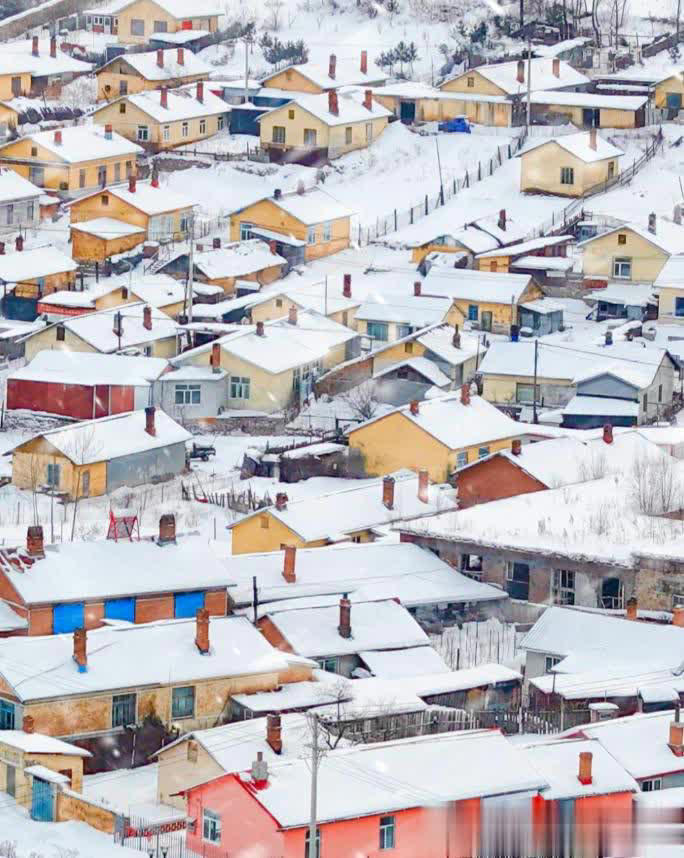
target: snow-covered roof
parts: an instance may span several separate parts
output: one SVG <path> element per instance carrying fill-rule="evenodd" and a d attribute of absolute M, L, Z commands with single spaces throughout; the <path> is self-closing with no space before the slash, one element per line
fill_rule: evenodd
<path fill-rule="evenodd" d="M 109 104 L 114 104 L 121 100 L 125 100 L 156 121 L 162 123 L 203 117 L 228 113 L 231 108 L 225 101 L 211 91 L 209 87 L 205 82 L 202 102 L 197 99 L 197 83 L 185 88 L 166 89 L 167 107 L 162 107 L 160 90 L 150 90 L 124 96 Z M 92 116 L 97 117 L 99 110 L 105 110 L 104 106 L 95 112 Z"/>
<path fill-rule="evenodd" d="M 55 143 L 55 131 L 41 131 L 24 138 L 45 149 L 66 163 L 78 163 L 114 157 L 141 154 L 144 150 L 139 146 L 114 131 L 106 138 L 104 128 L 97 125 L 83 125 L 60 128 L 62 143 Z"/>
<path fill-rule="evenodd" d="M 635 778 L 640 779 L 677 772 L 684 771 L 684 761 L 669 748 L 669 725 L 674 719 L 674 712 L 670 710 L 628 716 L 580 726 L 567 731 L 564 735 L 582 735 L 597 742 Z"/>
<path fill-rule="evenodd" d="M 573 261 L 571 258 L 557 257 L 533 256 L 523 256 L 513 260 L 510 264 L 510 269 L 514 270 L 518 269 L 522 271 L 532 270 L 537 271 L 569 271 L 573 266 Z"/>
<path fill-rule="evenodd" d="M 322 189 L 315 187 L 300 193 L 296 192 L 261 199 L 267 199 L 278 207 L 306 225 L 313 225 L 337 219 L 350 217 L 354 212 L 345 205 L 339 202 Z M 283 236 L 279 233 L 273 233 L 270 237 L 282 240 Z M 248 206 L 243 206 L 230 213 L 234 215 Z M 266 230 L 260 229 L 251 230 L 260 234 L 265 234 Z M 254 200 L 250 205 L 261 200 Z"/>
<path fill-rule="evenodd" d="M 553 73 L 554 66 L 552 58 L 531 58 L 531 87 L 534 92 L 540 90 L 551 90 L 563 87 L 586 85 L 590 82 L 588 78 L 563 61 L 559 61 L 559 76 Z M 517 79 L 518 71 L 518 61 L 511 61 L 474 67 L 465 72 L 460 72 L 447 79 L 444 83 L 477 72 L 498 87 L 508 94 L 523 94 L 527 92 L 528 63 L 524 60 L 524 74 L 525 82 L 520 83 Z"/>
<path fill-rule="evenodd" d="M 544 741 L 524 747 L 523 751 L 530 763 L 549 784 L 548 788 L 542 790 L 541 794 L 547 801 L 574 799 L 628 792 L 639 792 L 639 787 L 635 780 L 611 754 L 597 741 L 590 739 L 565 740 L 553 742 Z M 591 782 L 584 784 L 579 781 L 579 767 L 580 753 L 592 753 Z"/>
<path fill-rule="evenodd" d="M 0 744 L 4 744 L 28 754 L 55 755 L 66 755 L 84 757 L 92 756 L 90 752 L 80 747 L 41 733 L 28 733 L 21 730 L 3 730 L 0 736 Z"/>
<path fill-rule="evenodd" d="M 198 5 L 189 7 L 183 0 L 153 0 L 156 4 L 176 19 L 190 19 L 194 18 L 219 16 L 224 13 L 224 9 L 217 5 L 213 5 L 211 0 L 205 0 Z M 110 12 L 115 14 L 126 8 L 137 0 L 124 0 L 124 2 L 116 2 L 106 5 L 104 8 Z M 157 34 L 164 39 L 167 35 L 166 32 Z M 102 14 L 102 9 L 97 13 Z"/>
<path fill-rule="evenodd" d="M 574 416 L 600 416 L 608 418 L 617 417 L 626 417 L 637 418 L 639 413 L 639 405 L 637 401 L 629 401 L 622 399 L 606 397 L 600 397 L 585 395 L 575 395 L 561 410 L 563 415 Z"/>
<path fill-rule="evenodd" d="M 478 254 L 476 258 L 487 257 L 485 258 L 500 257 L 515 257 L 526 254 L 549 247 L 568 243 L 574 241 L 574 236 L 570 235 L 559 235 L 555 236 L 544 236 L 526 241 L 519 242 Z"/>
<path fill-rule="evenodd" d="M 145 431 L 146 415 L 144 410 L 129 412 L 81 422 L 49 430 L 36 436 L 44 439 L 76 464 L 82 465 L 113 459 L 184 442 L 193 436 L 177 423 L 162 410 L 157 409 L 155 416 L 155 436 L 151 435 Z"/>
<path fill-rule="evenodd" d="M 484 445 L 493 441 L 519 437 L 520 433 L 519 424 L 480 396 L 472 395 L 468 405 L 464 405 L 461 400 L 461 392 L 459 391 L 419 402 L 417 414 L 412 413 L 411 404 L 398 407 L 391 414 L 399 414 L 443 444 L 451 450 L 457 450 L 479 444 Z M 348 431 L 350 436 L 377 421 L 385 419 L 389 414 L 359 424 Z"/>
<path fill-rule="evenodd" d="M 86 385 L 118 385 L 147 386 L 164 372 L 168 364 L 167 360 L 162 358 L 129 356 L 56 350 L 44 350 L 37 353 L 30 363 L 12 372 L 7 378 L 17 381 L 32 381 L 52 383 Z"/>
<path fill-rule="evenodd" d="M 624 661 L 611 661 L 615 654 L 604 652 L 598 653 L 602 661 L 596 667 L 596 653 L 591 654 L 591 664 L 583 672 L 563 674 L 563 673 L 548 674 L 531 678 L 530 683 L 547 695 L 553 693 L 567 700 L 584 699 L 604 700 L 629 697 L 637 697 L 647 693 L 653 687 L 660 689 L 668 685 L 679 694 L 684 693 L 684 676 L 679 668 L 660 668 L 637 662 L 632 666 L 627 666 Z"/>
<path fill-rule="evenodd" d="M 590 243 L 619 232 L 632 232 L 640 237 L 671 255 L 680 253 L 684 244 L 684 226 L 658 218 L 655 233 L 633 221 L 598 234 L 579 243 L 578 247 L 583 248 Z"/>
<path fill-rule="evenodd" d="M 451 269 L 437 267 L 430 269 L 424 280 L 424 291 L 434 295 L 444 295 L 452 299 L 470 300 L 488 303 L 498 303 L 510 305 L 512 301 L 517 303 L 525 290 L 531 284 L 531 276 L 526 274 L 498 273 L 466 269 Z"/>
<path fill-rule="evenodd" d="M 684 287 L 684 254 L 678 254 L 674 253 L 668 258 L 653 284 L 657 289 L 668 288 L 680 288 Z"/>
<path fill-rule="evenodd" d="M 331 593 L 330 604 L 336 604 L 340 593 L 349 593 L 353 601 L 358 591 L 361 598 L 398 598 L 407 608 L 420 604 L 498 600 L 507 596 L 500 589 L 465 576 L 432 553 L 414 544 L 372 542 L 363 544 L 343 543 L 321 548 L 297 549 L 295 557 L 295 581 L 289 584 L 283 577 L 284 551 L 233 555 L 227 558 L 227 576 L 238 585 L 231 590 L 231 599 L 238 605 L 250 605 L 253 597 L 253 577 L 257 578 L 260 605 L 277 599 L 282 610 L 285 600 L 292 600 L 295 607 L 302 597 L 318 597 L 316 604 L 321 604 L 320 597 Z"/>
<path fill-rule="evenodd" d="M 349 95 L 339 94 L 338 99 L 338 114 L 331 113 L 329 109 L 329 97 L 327 93 L 317 94 L 305 94 L 295 93 L 292 101 L 285 105 L 280 105 L 266 111 L 264 115 L 273 113 L 285 109 L 293 103 L 297 104 L 300 108 L 328 126 L 346 125 L 391 117 L 393 113 L 374 100 L 371 101 L 371 109 L 366 108 L 361 102 Z"/>
<path fill-rule="evenodd" d="M 0 281 L 7 283 L 18 283 L 60 273 L 75 271 L 78 267 L 77 263 L 70 257 L 50 245 L 32 248 L 0 254 Z"/>
<path fill-rule="evenodd" d="M 453 343 L 454 328 L 447 324 L 433 327 L 417 337 L 416 341 L 425 347 L 429 352 L 434 353 L 437 357 L 453 366 L 457 366 L 484 350 L 481 344 L 478 344 L 478 337 L 465 331 L 460 332 L 460 347 L 456 348 Z"/>
<path fill-rule="evenodd" d="M 647 96 L 605 95 L 587 92 L 549 91 L 544 92 L 532 91 L 530 98 L 531 104 L 575 106 L 587 108 L 620 110 L 627 111 L 636 111 L 643 107 L 648 101 Z M 562 138 L 554 138 L 559 142 Z"/>
<path fill-rule="evenodd" d="M 0 567 L 26 604 L 78 601 L 119 597 L 162 592 L 178 592 L 209 588 L 225 588 L 231 584 L 224 561 L 218 559 L 203 539 L 193 536 L 178 536 L 176 543 L 161 546 L 153 541 L 117 541 L 72 542 L 46 546 L 44 558 L 35 561 L 32 566 L 21 568 L 9 560 L 10 555 L 0 555 Z"/>
<path fill-rule="evenodd" d="M 453 490 L 447 484 L 433 484 L 429 486 L 427 504 L 418 498 L 418 475 L 408 470 L 401 470 L 390 475 L 395 479 L 393 508 L 389 509 L 382 503 L 383 489 L 383 478 L 377 478 L 351 481 L 346 487 L 334 490 L 322 495 L 306 497 L 288 502 L 285 508 L 278 510 L 275 506 L 267 507 L 268 513 L 307 542 L 322 539 L 339 541 L 351 533 L 437 512 L 454 505 Z M 251 515 L 262 515 L 265 510 L 259 510 Z"/>
<path fill-rule="evenodd" d="M 80 197 L 65 205 L 67 207 L 86 199 L 108 193 L 148 215 L 154 215 L 166 212 L 193 208 L 197 203 L 188 197 L 171 190 L 161 185 L 155 187 L 149 181 L 145 182 L 137 181 L 133 192 L 130 191 L 128 182 L 102 188 L 84 197 Z M 72 224 L 72 228 L 77 225 Z"/>
<path fill-rule="evenodd" d="M 453 239 L 454 243 L 461 245 L 475 254 L 480 254 L 499 248 L 503 242 L 499 240 L 489 229 L 489 225 L 483 225 L 481 229 L 476 225 L 457 226 L 450 214 L 443 212 L 443 207 L 433 212 L 426 218 L 421 219 L 416 223 L 400 229 L 386 237 L 382 243 L 390 243 L 397 246 L 416 247 L 435 242 L 439 237 L 446 236 Z"/>
<path fill-rule="evenodd" d="M 87 672 L 80 672 L 73 658 L 73 634 L 8 638 L 0 653 L 0 673 L 22 701 L 79 696 L 121 688 L 168 685 L 207 679 L 284 671 L 288 666 L 288 656 L 273 648 L 245 617 L 211 617 L 209 632 L 211 652 L 202 655 L 195 644 L 196 624 L 195 619 L 101 628 L 87 632 Z"/>
<path fill-rule="evenodd" d="M 327 63 L 308 62 L 301 64 L 294 64 L 284 69 L 280 69 L 261 79 L 261 83 L 265 84 L 273 78 L 280 75 L 289 68 L 294 72 L 300 74 L 322 89 L 330 89 L 348 86 L 366 86 L 383 82 L 387 79 L 387 75 L 370 61 L 367 74 L 361 71 L 360 54 L 357 58 L 351 59 L 337 58 L 334 78 L 329 77 L 329 67 Z"/>
<path fill-rule="evenodd" d="M 452 302 L 449 297 L 437 297 L 429 295 L 419 296 L 411 295 L 373 294 L 364 301 L 356 312 L 356 319 L 410 324 L 414 327 L 424 327 L 442 321 L 450 309 Z"/>
<path fill-rule="evenodd" d="M 569 51 L 575 48 L 581 47 L 588 43 L 592 40 L 587 37 L 578 37 L 571 39 L 566 39 L 551 45 L 535 45 L 532 50 L 535 55 L 541 57 L 553 57 L 558 55 L 563 52 Z"/>
<path fill-rule="evenodd" d="M 140 233 L 144 234 L 146 229 L 123 221 L 107 217 L 99 217 L 91 220 L 82 221 L 70 225 L 72 230 L 85 232 L 91 235 L 107 240 L 111 240 Z"/>
<path fill-rule="evenodd" d="M 21 176 L 15 171 L 9 168 L 0 168 L 0 202 L 4 203 L 22 199 L 27 199 L 39 197 L 43 194 L 43 190 L 35 185 L 27 179 Z M 59 200 L 54 200 L 54 202 L 59 202 Z"/>
<path fill-rule="evenodd" d="M 241 277 L 274 266 L 287 264 L 287 260 L 280 255 L 272 253 L 268 244 L 258 239 L 254 239 L 246 241 L 237 242 L 219 249 L 214 249 L 194 253 L 194 264 L 209 280 L 229 277 Z M 252 296 L 247 296 L 249 301 L 259 300 Z"/>
<path fill-rule="evenodd" d="M 384 367 L 374 373 L 373 378 L 377 379 L 395 371 L 402 367 L 407 367 L 421 375 L 432 384 L 441 387 L 445 387 L 451 384 L 451 380 L 439 367 L 436 363 L 424 357 L 409 357 Z"/>
<path fill-rule="evenodd" d="M 627 306 L 639 306 L 644 307 L 649 303 L 655 303 L 655 286 L 650 284 L 622 283 L 610 283 L 604 288 L 589 292 L 583 295 L 583 299 L 587 302 L 596 301 L 619 304 Z"/>
<path fill-rule="evenodd" d="M 194 29 L 189 30 L 179 30 L 173 33 L 168 32 L 164 33 L 155 33 L 151 41 L 173 44 L 181 46 L 193 41 L 202 39 L 212 34 L 208 30 Z"/>
<path fill-rule="evenodd" d="M 50 56 L 50 39 L 39 39 L 38 56 L 32 55 L 33 45 L 32 39 L 23 38 L 3 44 L 3 50 L 0 56 L 0 74 L 18 73 L 24 71 L 30 71 L 33 77 L 54 76 L 71 73 L 88 73 L 92 68 L 91 64 L 75 58 L 61 49 L 58 43 L 55 57 Z"/>
<path fill-rule="evenodd" d="M 528 301 L 521 304 L 521 308 L 543 315 L 554 313 L 563 313 L 565 309 L 565 305 L 558 301 L 544 297 Z M 542 259 L 539 257 L 528 257 L 532 259 Z"/>
<path fill-rule="evenodd" d="M 399 679 L 441 673 L 449 673 L 450 669 L 441 656 L 432 646 L 419 646 L 410 648 L 385 651 L 360 651 L 359 656 L 375 677 L 385 679 Z"/>
<path fill-rule="evenodd" d="M 333 751 L 328 753 L 318 773 L 317 816 L 319 823 L 344 819 L 352 819 L 412 807 L 541 789 L 548 784 L 528 762 L 523 751 L 513 746 L 497 731 L 467 731 L 435 735 Z M 267 789 L 250 789 L 251 794 L 283 828 L 303 827 L 308 824 L 310 813 L 311 773 L 306 761 L 300 760 L 271 767 Z M 246 787 L 251 781 L 250 775 L 242 775 Z M 431 772 L 428 785 L 425 780 L 425 771 Z"/>
<path fill-rule="evenodd" d="M 591 147 L 591 132 L 585 131 L 567 135 L 563 135 L 550 139 L 539 139 L 531 141 L 518 153 L 517 157 L 523 157 L 529 153 L 542 147 L 556 145 L 585 163 L 592 163 L 603 160 L 621 157 L 625 152 L 596 133 L 596 148 Z"/>
<path fill-rule="evenodd" d="M 185 283 L 162 273 L 156 274 L 148 274 L 133 282 L 130 290 L 133 295 L 152 307 L 160 308 L 181 302 L 185 299 L 186 294 Z"/>
<path fill-rule="evenodd" d="M 183 64 L 178 63 L 178 51 L 175 47 L 162 51 L 163 58 L 161 68 L 159 64 L 157 51 L 138 53 L 128 53 L 115 57 L 98 69 L 98 73 L 107 69 L 112 63 L 120 61 L 130 66 L 144 78 L 151 81 L 161 81 L 199 75 L 209 76 L 210 68 L 200 57 L 190 51 L 185 51 L 183 57 Z"/>
<path fill-rule="evenodd" d="M 428 637 L 405 607 L 392 600 L 374 602 L 355 602 L 350 611 L 352 632 L 349 638 L 343 637 L 338 630 L 341 609 L 337 606 L 295 609 L 282 612 L 269 611 L 267 617 L 297 654 L 310 658 L 354 654 L 363 650 L 402 649 L 417 646 L 428 646 Z"/>

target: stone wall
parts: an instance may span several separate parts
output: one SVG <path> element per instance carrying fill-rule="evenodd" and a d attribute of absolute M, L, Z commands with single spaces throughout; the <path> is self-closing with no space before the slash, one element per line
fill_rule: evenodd
<path fill-rule="evenodd" d="M 81 795 L 70 790 L 64 789 L 58 791 L 56 805 L 56 818 L 57 822 L 72 820 L 81 821 L 100 831 L 112 835 L 115 829 L 116 813 L 95 802 L 86 799 Z"/>

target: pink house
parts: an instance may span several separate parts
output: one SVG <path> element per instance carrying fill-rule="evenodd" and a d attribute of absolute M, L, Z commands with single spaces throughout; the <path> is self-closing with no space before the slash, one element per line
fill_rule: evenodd
<path fill-rule="evenodd" d="M 496 830 L 496 819 L 511 819 L 511 812 L 522 817 L 523 827 L 532 836 L 532 799 L 549 784 L 528 761 L 525 753 L 507 741 L 500 732 L 483 730 L 451 733 L 329 751 L 320 763 L 318 783 L 319 858 L 347 858 L 351 855 L 362 855 L 366 858 L 437 858 L 474 856 L 491 831 L 498 837 L 506 828 Z M 259 847 L 259 855 L 305 858 L 310 808 L 310 768 L 303 759 L 268 766 L 263 759 L 256 761 L 250 773 L 227 774 L 186 790 L 188 815 L 196 821 L 188 836 L 188 846 L 200 854 L 211 855 L 212 846 L 240 855 Z"/>

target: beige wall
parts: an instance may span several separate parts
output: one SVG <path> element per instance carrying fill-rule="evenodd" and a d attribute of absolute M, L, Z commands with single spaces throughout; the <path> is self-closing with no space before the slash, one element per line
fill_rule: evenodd
<path fill-rule="evenodd" d="M 288 68 L 276 75 L 271 79 L 265 82 L 264 86 L 270 88 L 275 88 L 290 91 L 319 94 L 323 92 L 323 89 L 315 84 L 303 75 L 295 68 Z"/>
<path fill-rule="evenodd" d="M 0 75 L 0 100 L 11 100 L 15 95 L 12 88 L 12 83 L 13 79 L 19 78 L 19 94 L 23 96 L 29 95 L 31 88 L 31 74 L 27 72 L 19 72 Z"/>
<path fill-rule="evenodd" d="M 97 101 L 110 100 L 120 97 L 120 84 L 123 80 L 127 85 L 127 90 L 124 94 L 128 95 L 160 88 L 162 84 L 170 88 L 208 79 L 208 73 L 183 75 L 173 78 L 168 78 L 163 81 L 146 79 L 123 59 L 118 59 L 105 69 L 97 73 Z M 169 57 L 167 53 L 164 61 L 169 62 Z M 175 62 L 175 54 L 171 59 Z"/>
<path fill-rule="evenodd" d="M 75 336 L 67 327 L 64 332 L 64 340 L 57 340 L 57 327 L 49 327 L 29 337 L 25 343 L 25 356 L 28 363 L 38 352 L 46 350 L 58 350 L 74 352 L 95 352 L 98 350 L 79 337 Z M 151 348 L 151 357 L 173 357 L 176 353 L 176 339 L 174 335 L 166 338 L 145 343 L 136 344 L 136 348 L 144 349 L 148 344 Z M 120 303 L 114 298 L 114 307 Z"/>
<path fill-rule="evenodd" d="M 48 466 L 57 464 L 60 468 L 59 490 L 68 494 L 71 499 L 84 496 L 85 482 L 89 484 L 88 497 L 100 496 L 106 492 L 107 471 L 105 462 L 99 462 L 80 467 L 73 464 L 70 460 L 43 438 L 39 437 L 31 440 L 14 450 L 12 457 L 12 484 L 19 488 L 33 490 L 46 483 Z M 79 451 L 75 450 L 73 455 L 77 455 Z"/>
<path fill-rule="evenodd" d="M 676 298 L 684 298 L 684 288 L 674 287 L 660 287 L 659 291 L 658 314 L 658 319 L 670 322 L 684 323 L 684 316 L 675 316 Z"/>
<path fill-rule="evenodd" d="M 532 385 L 534 380 L 532 376 L 514 376 L 494 375 L 487 373 L 483 378 L 483 398 L 492 403 L 501 404 L 512 404 L 516 403 L 517 384 Z M 537 384 L 542 385 L 550 385 L 554 387 L 562 387 L 573 388 L 572 382 L 568 379 L 557 379 L 548 377 L 539 377 Z M 572 397 L 569 391 L 566 402 Z"/>
<path fill-rule="evenodd" d="M 189 19 L 175 18 L 151 0 L 137 0 L 139 1 L 119 11 L 117 15 L 118 19 L 118 37 L 120 42 L 134 44 L 145 44 L 155 32 L 155 22 L 166 22 L 166 32 L 173 33 L 183 28 L 183 20 L 191 21 L 192 29 L 199 29 L 214 32 L 218 29 L 218 16 L 213 16 L 209 18 L 200 18 L 193 16 L 191 3 L 186 6 Z M 131 31 L 131 23 L 133 19 L 144 21 L 144 35 L 134 35 Z"/>
<path fill-rule="evenodd" d="M 207 752 L 199 743 L 193 742 L 197 752 L 196 759 L 189 759 L 188 739 L 167 750 L 162 749 L 158 755 L 159 762 L 157 786 L 157 797 L 159 802 L 185 810 L 186 806 L 185 797 L 176 794 L 180 791 L 205 782 L 224 774 L 224 770 Z"/>
<path fill-rule="evenodd" d="M 441 85 L 440 89 L 445 92 L 461 92 L 475 95 L 476 94 L 505 96 L 506 92 L 483 76 L 475 69 L 471 69 L 458 77 Z M 472 85 L 468 84 L 472 81 Z"/>
<path fill-rule="evenodd" d="M 680 72 L 655 85 L 655 106 L 659 108 L 665 108 L 667 103 L 667 95 L 670 93 L 682 95 L 684 102 L 684 83 L 682 79 L 682 73 Z"/>
<path fill-rule="evenodd" d="M 636 128 L 636 111 L 610 108 L 599 108 L 599 128 Z M 565 116 L 575 125 L 579 128 L 584 128 L 583 107 L 575 105 L 559 104 L 534 105 L 534 113 L 553 113 Z"/>
<path fill-rule="evenodd" d="M 8 744 L 3 743 L 0 735 L 0 791 L 7 792 L 7 771 L 10 766 L 14 769 L 15 787 L 15 797 L 18 804 L 24 807 L 30 807 L 32 798 L 32 776 L 25 773 L 24 769 L 33 765 L 40 765 L 54 772 L 71 772 L 71 789 L 77 792 L 81 792 L 83 783 L 83 757 L 71 754 L 46 754 L 26 753 Z"/>
<path fill-rule="evenodd" d="M 145 239 L 145 234 L 141 232 L 130 235 L 113 238 L 104 238 L 78 230 L 71 229 L 70 238 L 72 245 L 72 255 L 75 260 L 82 261 L 103 261 L 109 257 L 131 249 L 142 243 Z"/>
<path fill-rule="evenodd" d="M 628 258 L 632 260 L 631 281 L 649 283 L 654 281 L 662 269 L 668 257 L 667 253 L 628 228 L 607 234 L 587 243 L 583 248 L 583 272 L 585 277 L 615 279 L 613 273 L 613 262 L 615 258 Z M 625 244 L 619 241 L 620 236 L 625 236 Z"/>
<path fill-rule="evenodd" d="M 619 171 L 619 158 L 607 159 L 588 164 L 569 152 L 553 141 L 529 151 L 521 156 L 521 191 L 543 192 L 557 195 L 574 196 L 581 196 L 591 187 L 609 178 L 611 169 L 616 176 Z M 574 180 L 573 184 L 561 184 L 561 173 L 563 168 L 572 168 Z"/>

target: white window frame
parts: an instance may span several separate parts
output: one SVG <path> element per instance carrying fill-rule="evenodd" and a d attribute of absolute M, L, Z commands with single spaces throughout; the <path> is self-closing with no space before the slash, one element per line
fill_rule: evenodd
<path fill-rule="evenodd" d="M 366 142 L 368 143 L 372 142 L 373 136 L 373 123 L 369 122 L 365 124 L 366 138 Z"/>
<path fill-rule="evenodd" d="M 284 126 L 275 126 L 275 124 L 272 128 L 272 143 L 279 145 L 285 145 L 286 141 L 286 130 Z"/>
<path fill-rule="evenodd" d="M 466 466 L 468 463 L 468 455 L 467 451 L 459 451 L 456 456 L 456 468 L 459 469 Z"/>
<path fill-rule="evenodd" d="M 189 125 L 188 121 L 183 121 L 181 127 L 181 136 L 185 138 L 189 137 Z"/>
<path fill-rule="evenodd" d="M 249 377 L 235 376 L 230 376 L 230 389 L 229 393 L 231 399 L 248 400 L 250 399 L 251 386 L 251 380 Z"/>
<path fill-rule="evenodd" d="M 317 133 L 316 129 L 305 128 L 303 133 L 304 137 L 304 145 L 309 146 L 317 146 Z"/>
<path fill-rule="evenodd" d="M 632 280 L 632 257 L 613 257 L 613 276 L 615 279 Z M 623 273 L 624 271 L 628 271 L 628 273 Z"/>
<path fill-rule="evenodd" d="M 321 670 L 332 673 L 339 673 L 339 659 L 336 657 L 325 657 L 317 659 L 319 665 Z"/>
<path fill-rule="evenodd" d="M 552 668 L 563 660 L 563 658 L 558 656 L 545 656 L 545 673 L 552 673 Z"/>
<path fill-rule="evenodd" d="M 133 36 L 145 36 L 145 19 L 131 19 L 130 24 L 130 34 Z M 136 25 L 142 25 L 141 28 L 142 32 L 136 32 Z"/>
<path fill-rule="evenodd" d="M 202 837 L 203 841 L 213 843 L 220 843 L 222 830 L 222 817 L 217 813 L 205 807 L 202 812 Z"/>
<path fill-rule="evenodd" d="M 490 455 L 490 449 L 489 445 L 483 445 L 478 448 L 478 459 L 484 458 Z"/>
<path fill-rule="evenodd" d="M 571 186 L 575 184 L 574 179 L 574 169 L 575 168 L 571 167 L 564 166 L 560 168 L 561 172 L 560 181 L 561 185 Z"/>
<path fill-rule="evenodd" d="M 162 127 L 162 136 L 164 141 L 167 142 L 170 140 L 170 125 L 167 124 Z"/>
<path fill-rule="evenodd" d="M 199 120 L 199 133 L 202 134 L 206 134 L 207 128 L 206 124 L 206 120 L 207 119 L 203 118 Z"/>
<path fill-rule="evenodd" d="M 201 405 L 201 384 L 177 383 L 174 388 L 174 403 L 176 406 Z"/>
<path fill-rule="evenodd" d="M 250 222 L 240 222 L 239 226 L 240 228 L 240 233 L 239 240 L 244 241 L 249 240 L 251 231 L 254 228 L 255 224 Z"/>
<path fill-rule="evenodd" d="M 658 791 L 663 790 L 662 777 L 653 777 L 645 780 L 641 782 L 641 788 L 642 792 L 647 792 Z"/>
<path fill-rule="evenodd" d="M 332 225 L 330 221 L 328 221 L 323 223 L 322 232 L 322 238 L 323 242 L 328 242 L 332 240 Z"/>
<path fill-rule="evenodd" d="M 145 142 L 149 141 L 149 127 L 146 125 L 137 125 L 137 133 L 136 137 L 138 141 Z"/>
<path fill-rule="evenodd" d="M 310 245 L 316 244 L 317 237 L 316 226 L 309 226 L 307 230 L 307 244 Z"/>

